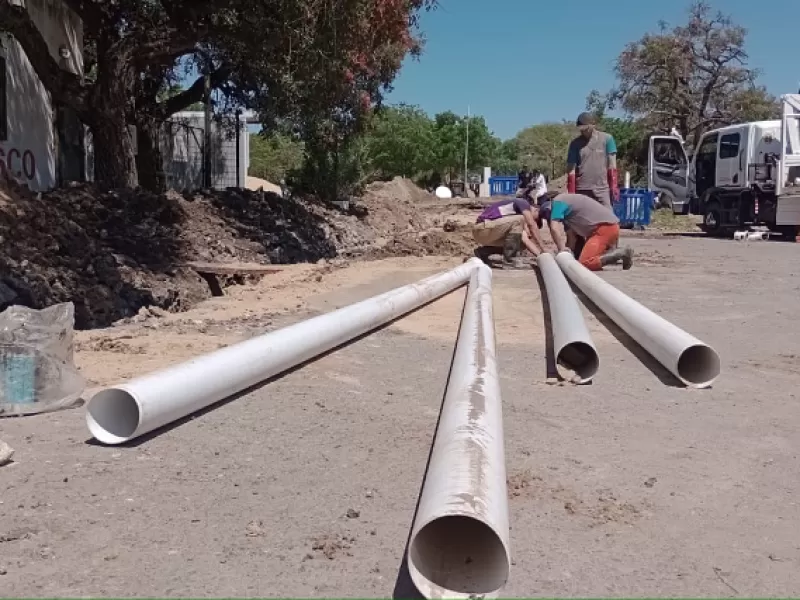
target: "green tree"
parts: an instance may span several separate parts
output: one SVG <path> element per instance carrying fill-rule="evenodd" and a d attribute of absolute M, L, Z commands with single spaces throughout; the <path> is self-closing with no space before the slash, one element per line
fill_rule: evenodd
<path fill-rule="evenodd" d="M 520 162 L 530 167 L 538 168 L 553 178 L 559 177 L 566 172 L 566 166 L 567 151 L 570 142 L 576 135 L 575 127 L 568 123 L 542 123 L 522 130 L 516 137 Z"/>
<path fill-rule="evenodd" d="M 437 114 L 434 118 L 433 133 L 437 150 L 435 161 L 435 171 L 453 178 L 464 171 L 465 151 L 467 147 L 467 118 L 457 115 L 451 111 Z M 474 170 L 489 165 L 501 143 L 499 139 L 492 134 L 483 117 L 469 117 L 469 135 L 467 161 L 467 170 Z"/>
<path fill-rule="evenodd" d="M 263 134 L 250 134 L 250 160 L 249 175 L 270 181 L 277 184 L 291 172 L 301 167 L 304 157 L 304 150 L 302 142 L 295 137 L 284 133 L 274 133 L 267 135 Z"/>
<path fill-rule="evenodd" d="M 762 87 L 757 85 L 758 70 L 749 67 L 745 48 L 746 30 L 721 13 L 713 13 L 709 3 L 699 1 L 691 5 L 687 23 L 670 28 L 662 22 L 657 33 L 648 33 L 638 40 L 627 45 L 616 61 L 617 86 L 608 97 L 610 107 L 619 106 L 636 119 L 641 119 L 651 129 L 669 131 L 673 126 L 696 144 L 705 131 L 722 125 L 777 117 L 779 103 Z"/>
<path fill-rule="evenodd" d="M 429 173 L 434 167 L 435 148 L 433 133 L 433 123 L 426 113 L 416 106 L 402 105 L 391 107 L 387 107 L 376 113 L 366 136 L 370 166 L 381 178 L 391 178 L 398 175 L 416 179 Z"/>
<path fill-rule="evenodd" d="M 617 163 L 619 172 L 630 171 L 632 181 L 639 181 L 644 175 L 644 165 L 641 160 L 642 152 L 648 139 L 647 129 L 643 123 L 629 118 L 622 118 L 603 116 L 598 120 L 598 128 L 614 137 L 617 147 Z"/>
<path fill-rule="evenodd" d="M 423 45 L 417 30 L 418 12 L 434 5 L 434 0 L 337 0 L 332 7 L 330 1 L 315 0 L 324 17 L 326 36 L 319 38 L 312 60 L 287 73 L 288 86 L 281 80 L 267 86 L 259 97 L 259 112 L 268 124 L 277 116 L 292 121 L 305 142 L 306 162 L 297 181 L 299 189 L 330 199 L 353 192 L 365 178 L 364 167 L 365 143 L 361 135 L 375 105 L 379 105 L 386 90 L 398 72 L 406 55 L 418 56 Z M 281 56 L 291 56 L 293 51 L 289 45 Z M 271 93 L 273 88 L 283 90 L 280 94 Z"/>
<path fill-rule="evenodd" d="M 517 174 L 522 165 L 520 158 L 519 143 L 517 137 L 509 140 L 506 140 L 497 145 L 494 155 L 487 166 L 491 166 L 493 175 L 502 176 L 509 176 Z"/>

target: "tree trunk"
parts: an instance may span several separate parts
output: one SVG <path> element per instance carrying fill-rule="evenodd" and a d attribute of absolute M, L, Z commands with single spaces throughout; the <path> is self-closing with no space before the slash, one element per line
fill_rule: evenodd
<path fill-rule="evenodd" d="M 154 119 L 145 116 L 137 121 L 137 145 L 136 166 L 140 186 L 149 191 L 159 193 L 166 191 L 166 176 L 164 170 L 163 156 L 160 145 L 160 124 Z"/>
<path fill-rule="evenodd" d="M 134 188 L 137 184 L 136 168 L 133 141 L 128 128 L 124 109 L 105 112 L 99 112 L 94 115 L 91 129 L 94 149 L 94 178 L 97 183 L 108 188 Z"/>
<path fill-rule="evenodd" d="M 128 47 L 115 47 L 106 39 L 98 41 L 98 56 L 103 57 L 98 62 L 98 73 L 91 100 L 92 115 L 90 124 L 94 148 L 94 179 L 99 185 L 110 188 L 134 188 L 137 184 L 137 175 L 133 141 L 128 124 L 128 118 L 131 91 L 135 78 L 135 71 Z"/>

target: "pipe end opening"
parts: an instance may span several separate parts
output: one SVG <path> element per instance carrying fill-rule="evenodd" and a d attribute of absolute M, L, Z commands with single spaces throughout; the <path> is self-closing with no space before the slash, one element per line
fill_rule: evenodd
<path fill-rule="evenodd" d="M 133 395 L 126 391 L 116 388 L 110 388 L 102 391 L 92 397 L 87 408 L 87 425 L 92 435 L 100 442 L 106 444 L 119 444 L 129 441 L 139 426 L 141 415 L 139 406 Z"/>
<path fill-rule="evenodd" d="M 556 362 L 559 369 L 559 374 L 565 379 L 570 379 L 579 383 L 588 383 L 596 374 L 599 368 L 599 357 L 594 347 L 588 343 L 580 341 L 565 345 L 558 354 L 556 358 Z"/>
<path fill-rule="evenodd" d="M 698 344 L 689 347 L 681 354 L 678 361 L 677 370 L 682 381 L 690 387 L 701 388 L 709 387 L 718 376 L 721 369 L 721 362 L 719 356 L 714 349 L 704 344 Z"/>
<path fill-rule="evenodd" d="M 493 529 L 479 520 L 465 516 L 447 516 L 430 522 L 416 534 L 409 550 L 409 561 L 412 567 L 412 578 L 415 570 L 429 583 L 441 589 L 462 594 L 486 594 L 498 591 L 505 585 L 509 575 L 509 558 L 503 542 Z M 413 581 L 419 589 L 421 582 Z"/>

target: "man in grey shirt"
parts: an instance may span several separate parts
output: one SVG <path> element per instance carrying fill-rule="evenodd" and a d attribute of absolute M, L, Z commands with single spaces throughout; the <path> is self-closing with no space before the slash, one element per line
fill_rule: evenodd
<path fill-rule="evenodd" d="M 617 151 L 615 139 L 610 134 L 596 130 L 596 118 L 590 113 L 582 113 L 575 122 L 581 134 L 571 142 L 568 149 L 567 164 L 568 177 L 567 184 L 568 192 L 582 194 L 593 198 L 607 207 L 611 207 L 611 202 L 619 198 L 616 156 Z"/>
<path fill-rule="evenodd" d="M 551 201 L 544 202 L 541 207 L 532 207 L 534 217 L 541 228 L 542 219 L 548 221 L 552 238 L 559 252 L 567 248 L 565 226 L 577 235 L 583 237 L 586 241 L 578 258 L 579 262 L 591 271 L 600 271 L 605 266 L 622 261 L 624 271 L 630 269 L 633 261 L 633 252 L 631 248 L 616 248 L 620 233 L 619 221 L 611 209 L 584 194 L 559 194 Z"/>

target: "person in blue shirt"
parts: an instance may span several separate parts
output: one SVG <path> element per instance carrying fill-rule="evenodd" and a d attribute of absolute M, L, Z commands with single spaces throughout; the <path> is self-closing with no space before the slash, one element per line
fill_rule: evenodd
<path fill-rule="evenodd" d="M 552 201 L 545 201 L 542 206 L 533 208 L 534 217 L 539 224 L 543 219 L 548 221 L 552 239 L 559 252 L 568 248 L 565 227 L 586 240 L 584 245 L 577 258 L 582 265 L 593 271 L 601 271 L 604 266 L 621 262 L 624 270 L 630 269 L 633 262 L 633 252 L 631 248 L 616 248 L 620 232 L 619 221 L 612 210 L 586 195 L 565 193 L 557 195 Z"/>

